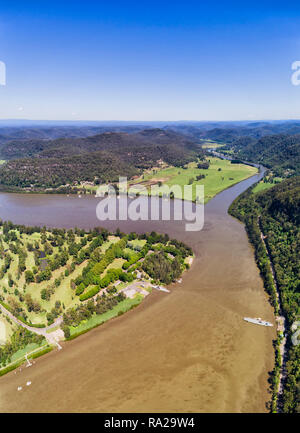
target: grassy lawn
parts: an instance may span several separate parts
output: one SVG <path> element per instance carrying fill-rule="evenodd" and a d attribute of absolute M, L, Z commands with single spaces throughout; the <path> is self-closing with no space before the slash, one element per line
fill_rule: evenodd
<path fill-rule="evenodd" d="M 257 169 L 254 167 L 242 164 L 233 164 L 229 161 L 220 159 L 215 157 L 209 157 L 210 163 L 210 167 L 207 169 L 198 169 L 196 161 L 189 164 L 186 169 L 175 167 L 170 167 L 153 172 L 143 176 L 134 183 L 138 183 L 148 188 L 153 184 L 160 182 L 169 186 L 177 185 L 181 186 L 182 190 L 184 185 L 188 185 L 192 177 L 194 180 L 192 185 L 204 185 L 204 202 L 206 203 L 216 195 L 223 190 L 257 173 Z M 198 181 L 195 180 L 200 173 L 206 176 L 205 178 Z M 195 189 L 193 192 L 193 199 L 197 198 Z M 175 194 L 175 198 L 182 198 L 176 192 Z"/>
<path fill-rule="evenodd" d="M 101 324 L 117 316 L 122 312 L 124 313 L 130 309 L 134 306 L 138 305 L 143 299 L 142 295 L 137 294 L 132 300 L 128 298 L 121 302 L 110 310 L 103 314 L 99 315 L 94 315 L 89 319 L 82 322 L 76 327 L 70 327 L 71 336 L 80 332 L 82 332 Z"/>
<path fill-rule="evenodd" d="M 136 251 L 132 250 L 134 249 L 129 248 L 125 248 L 124 251 L 124 253 L 127 253 L 131 258 L 131 256 L 136 254 Z"/>
<path fill-rule="evenodd" d="M 103 243 L 101 247 L 101 251 L 104 252 L 114 243 L 118 242 L 120 239 L 119 237 L 115 236 L 109 236 L 107 241 Z"/>
<path fill-rule="evenodd" d="M 268 182 L 260 181 L 255 187 L 254 186 L 253 193 L 256 193 L 269 189 L 277 184 L 281 182 L 282 178 L 274 178 L 274 182 Z"/>
<path fill-rule="evenodd" d="M 256 193 L 269 189 L 275 185 L 274 183 L 264 182 L 260 182 L 254 187 L 253 192 L 254 193 Z"/>
<path fill-rule="evenodd" d="M 11 358 L 11 362 L 13 362 L 23 357 L 28 353 L 46 344 L 46 340 L 44 340 L 40 345 L 36 343 L 32 343 L 28 344 L 25 348 L 19 350 L 13 354 Z"/>
<path fill-rule="evenodd" d="M 73 307 L 80 303 L 79 299 L 71 288 L 70 284 L 72 279 L 76 279 L 76 277 L 80 275 L 83 269 L 87 265 L 87 261 L 85 261 L 79 265 L 77 265 L 75 269 L 68 277 L 64 277 L 59 287 L 55 288 L 55 292 L 51 297 L 49 301 L 45 300 L 42 300 L 40 294 L 42 289 L 50 285 L 60 274 L 64 272 L 66 268 L 65 266 L 53 271 L 51 281 L 44 281 L 38 284 L 32 283 L 27 286 L 26 293 L 30 293 L 34 299 L 40 303 L 41 307 L 50 312 L 54 306 L 56 301 L 60 301 L 67 308 Z M 40 313 L 28 312 L 28 316 L 33 323 L 46 323 L 46 313 L 42 314 Z"/>
<path fill-rule="evenodd" d="M 0 345 L 5 344 L 7 340 L 6 324 L 4 320 L 0 319 Z"/>
<path fill-rule="evenodd" d="M 101 278 L 103 278 L 106 274 L 109 269 L 121 269 L 124 262 L 126 262 L 126 260 L 122 258 L 115 258 L 112 263 L 108 265 L 104 272 L 101 274 Z"/>
<path fill-rule="evenodd" d="M 9 322 L 7 316 L 6 318 L 3 314 L 1 317 L 5 324 L 6 330 L 6 337 L 7 341 L 9 341 L 11 336 L 15 330 L 16 330 L 17 326 L 14 322 Z"/>
<path fill-rule="evenodd" d="M 126 260 L 122 258 L 118 258 L 114 259 L 112 263 L 107 266 L 106 271 L 109 269 L 121 269 L 123 264 Z"/>
<path fill-rule="evenodd" d="M 128 245 L 133 248 L 138 247 L 142 248 L 146 243 L 146 240 L 142 239 L 135 239 L 130 241 L 129 240 Z"/>

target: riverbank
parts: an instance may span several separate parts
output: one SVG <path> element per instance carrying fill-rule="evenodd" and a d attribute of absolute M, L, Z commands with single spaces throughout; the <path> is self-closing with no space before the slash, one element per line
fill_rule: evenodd
<path fill-rule="evenodd" d="M 287 352 L 287 338 L 289 331 L 287 324 L 288 320 L 286 312 L 282 306 L 282 293 L 280 293 L 279 284 L 276 277 L 275 267 L 272 258 L 268 242 L 268 235 L 264 232 L 262 219 L 264 215 L 262 206 L 254 198 L 258 197 L 255 185 L 245 192 L 233 202 L 229 209 L 230 214 L 244 223 L 248 234 L 249 242 L 253 245 L 255 258 L 258 267 L 260 271 L 266 292 L 268 294 L 270 303 L 273 306 L 276 323 L 276 329 L 277 335 L 273 342 L 275 357 L 274 367 L 270 376 L 271 390 L 272 396 L 270 404 L 270 412 L 282 412 L 284 409 L 284 388 L 287 378 L 287 370 L 286 366 L 288 357 Z M 280 243 L 284 237 L 281 234 Z M 278 260 L 278 255 L 275 259 Z"/>
<path fill-rule="evenodd" d="M 185 232 L 183 221 L 145 221 L 103 222 L 109 230 L 120 225 L 121 230 L 129 232 L 133 230 L 140 233 L 153 230 L 168 233 L 170 237 L 184 241 L 195 251 L 195 258 L 190 270 L 184 273 L 180 284 L 176 284 L 170 294 L 165 295 L 155 291 L 130 313 L 116 318 L 64 345 L 61 352 L 54 351 L 40 358 L 32 368 L 22 371 L 22 381 L 31 380 L 33 385 L 23 393 L 15 393 L 20 381 L 12 373 L 1 378 L 0 407 L 1 411 L 108 412 L 114 411 L 137 412 L 149 411 L 160 412 L 265 412 L 268 399 L 268 372 L 273 369 L 272 329 L 248 326 L 243 320 L 244 316 L 260 316 L 272 322 L 274 318 L 264 292 L 261 280 L 243 226 L 227 214 L 228 207 L 235 197 L 260 178 L 259 174 L 220 193 L 205 206 L 205 225 L 201 232 Z M 95 214 L 96 200 L 86 197 L 81 199 L 43 196 L 0 195 L 0 203 L 7 219 L 29 221 L 34 224 L 41 221 L 48 226 L 80 227 L 87 228 L 97 225 Z M 107 388 L 110 392 L 104 399 L 100 396 Z"/>
<path fill-rule="evenodd" d="M 263 232 L 259 221 L 261 239 L 267 254 L 272 275 L 276 299 L 274 310 L 275 318 L 276 316 L 277 334 L 277 338 L 275 344 L 275 366 L 273 372 L 274 378 L 273 382 L 272 405 L 272 412 L 282 412 L 283 403 L 282 400 L 285 382 L 287 375 L 286 367 L 287 353 L 287 340 L 288 330 L 286 318 L 284 315 L 281 303 L 280 294 L 273 263 L 265 239 L 266 238 Z"/>
<path fill-rule="evenodd" d="M 163 184 L 169 187 L 179 186 L 181 189 L 181 193 L 175 189 L 172 198 L 181 199 L 183 196 L 183 189 L 184 185 L 193 185 L 192 201 L 196 200 L 196 185 L 204 185 L 204 203 L 206 203 L 219 193 L 224 190 L 252 176 L 257 172 L 257 168 L 244 164 L 232 164 L 226 158 L 213 156 L 208 158 L 210 162 L 208 168 L 198 168 L 197 166 L 200 161 L 192 162 L 183 167 L 177 167 L 164 165 L 146 170 L 139 176 L 136 176 L 136 179 L 128 181 L 128 185 L 132 191 L 140 192 L 139 188 L 142 187 L 147 190 L 147 194 L 151 194 L 151 187 L 155 186 L 159 187 Z M 63 185 L 57 188 L 49 188 L 45 189 L 29 188 L 24 189 L 16 187 L 6 186 L 0 184 L 0 192 L 8 193 L 39 194 L 56 195 L 54 194 L 79 196 L 80 198 L 86 195 L 90 195 L 95 196 L 100 185 L 90 185 L 86 182 L 75 186 Z"/>

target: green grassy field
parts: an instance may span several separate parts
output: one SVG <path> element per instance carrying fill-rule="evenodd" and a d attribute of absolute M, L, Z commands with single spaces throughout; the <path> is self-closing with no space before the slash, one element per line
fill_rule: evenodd
<path fill-rule="evenodd" d="M 200 142 L 202 148 L 205 149 L 211 149 L 218 148 L 222 147 L 226 145 L 225 143 L 223 144 L 215 142 L 211 140 L 206 140 L 202 142 Z"/>
<path fill-rule="evenodd" d="M 4 321 L 0 319 L 0 345 L 5 343 L 7 339 L 6 329 L 6 325 Z"/>
<path fill-rule="evenodd" d="M 134 249 L 129 248 L 125 248 L 124 251 L 124 253 L 128 254 L 129 256 L 130 257 L 136 254 L 136 251 L 132 250 Z"/>
<path fill-rule="evenodd" d="M 107 241 L 101 246 L 101 251 L 104 252 L 114 243 L 118 242 L 120 239 L 119 237 L 115 236 L 109 236 Z"/>
<path fill-rule="evenodd" d="M 78 333 L 81 333 L 99 325 L 121 314 L 121 312 L 124 313 L 140 303 L 144 299 L 142 295 L 137 294 L 133 299 L 128 298 L 121 302 L 110 310 L 103 314 L 99 315 L 94 315 L 87 320 L 83 321 L 76 327 L 70 326 L 70 332 L 71 336 Z"/>
<path fill-rule="evenodd" d="M 79 299 L 75 296 L 74 292 L 71 288 L 70 284 L 71 280 L 79 276 L 86 265 L 88 261 L 85 261 L 76 267 L 73 273 L 63 279 L 59 287 L 55 288 L 55 292 L 51 297 L 49 301 L 45 300 L 42 300 L 40 294 L 43 289 L 49 286 L 49 281 L 44 281 L 38 284 L 34 283 L 31 283 L 27 286 L 26 293 L 30 293 L 32 295 L 33 299 L 37 300 L 46 311 L 50 311 L 54 306 L 56 301 L 59 301 L 67 307 L 72 307 L 80 303 Z M 40 313 L 28 312 L 28 316 L 33 323 L 45 323 L 46 313 Z M 52 272 L 52 281 L 64 272 L 67 266 L 64 266 Z"/>
<path fill-rule="evenodd" d="M 3 344 L 5 344 L 8 340 L 9 342 L 10 337 L 16 328 L 16 325 L 12 322 L 10 322 L 8 318 L 3 314 L 1 314 L 0 317 L 0 345 Z"/>
<path fill-rule="evenodd" d="M 128 244 L 131 248 L 132 245 L 133 248 L 137 247 L 141 248 L 146 244 L 146 240 L 142 239 L 135 239 L 133 240 L 128 242 Z"/>
<path fill-rule="evenodd" d="M 259 182 L 253 189 L 253 193 L 256 193 L 269 189 L 275 185 L 275 184 L 267 182 L 268 183 L 264 182 Z"/>
<path fill-rule="evenodd" d="M 101 274 L 101 278 L 103 278 L 106 274 L 109 269 L 121 269 L 124 262 L 126 262 L 126 260 L 122 258 L 116 258 L 112 263 L 108 265 L 104 272 Z"/>
<path fill-rule="evenodd" d="M 274 178 L 274 181 L 272 182 L 264 182 L 263 180 L 258 183 L 253 189 L 253 193 L 257 193 L 271 188 L 282 181 L 282 178 Z"/>
<path fill-rule="evenodd" d="M 204 185 L 204 202 L 206 203 L 216 195 L 223 190 L 257 173 L 257 168 L 243 164 L 233 164 L 229 161 L 220 159 L 215 157 L 209 157 L 210 163 L 210 167 L 207 169 L 198 169 L 196 161 L 188 164 L 187 169 L 174 167 L 170 167 L 155 171 L 144 175 L 135 181 L 133 185 L 139 184 L 144 186 L 149 189 L 151 185 L 162 183 L 170 187 L 176 185 L 183 186 L 189 184 L 191 179 L 193 179 L 193 185 Z M 198 181 L 196 181 L 196 176 L 201 175 L 205 175 L 205 178 Z M 196 191 L 194 187 L 193 196 L 193 201 L 196 197 Z M 176 192 L 175 194 L 175 198 L 182 198 Z"/>
<path fill-rule="evenodd" d="M 19 350 L 13 354 L 11 358 L 11 362 L 14 362 L 23 357 L 28 353 L 29 353 L 42 346 L 46 344 L 46 340 L 44 340 L 40 345 L 36 343 L 34 343 L 26 344 L 28 345 L 24 348 Z"/>
<path fill-rule="evenodd" d="M 53 346 L 49 346 L 45 340 L 42 345 L 33 344 L 29 344 L 23 349 L 21 349 L 12 355 L 12 361 L 7 365 L 0 368 L 0 376 L 1 376 L 15 369 L 21 365 L 26 361 L 25 355 L 27 354 L 29 359 L 34 359 L 45 354 L 49 352 L 53 349 Z"/>

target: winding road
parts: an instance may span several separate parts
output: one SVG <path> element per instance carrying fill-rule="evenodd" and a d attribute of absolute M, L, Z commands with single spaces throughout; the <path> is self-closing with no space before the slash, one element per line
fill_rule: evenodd
<path fill-rule="evenodd" d="M 55 344 L 61 348 L 61 347 L 58 343 L 58 341 L 64 338 L 63 331 L 59 329 L 57 329 L 52 332 L 48 332 L 48 331 L 61 325 L 63 320 L 62 316 L 58 317 L 52 324 L 43 328 L 38 328 L 27 325 L 17 318 L 9 311 L 2 305 L 0 303 L 0 309 L 4 315 L 5 315 L 18 325 L 36 334 L 41 335 L 51 344 Z"/>

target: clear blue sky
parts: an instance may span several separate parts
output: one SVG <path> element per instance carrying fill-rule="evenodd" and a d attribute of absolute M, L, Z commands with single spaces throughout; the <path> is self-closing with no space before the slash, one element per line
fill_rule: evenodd
<path fill-rule="evenodd" d="M 291 63 L 300 59 L 300 3 L 292 1 L 230 1 L 112 1 L 24 1 L 1 1 L 0 14 L 0 60 L 7 64 L 7 86 L 0 86 L 0 118 L 52 119 L 57 120 L 239 120 L 300 118 L 300 87 L 291 86 Z"/>

